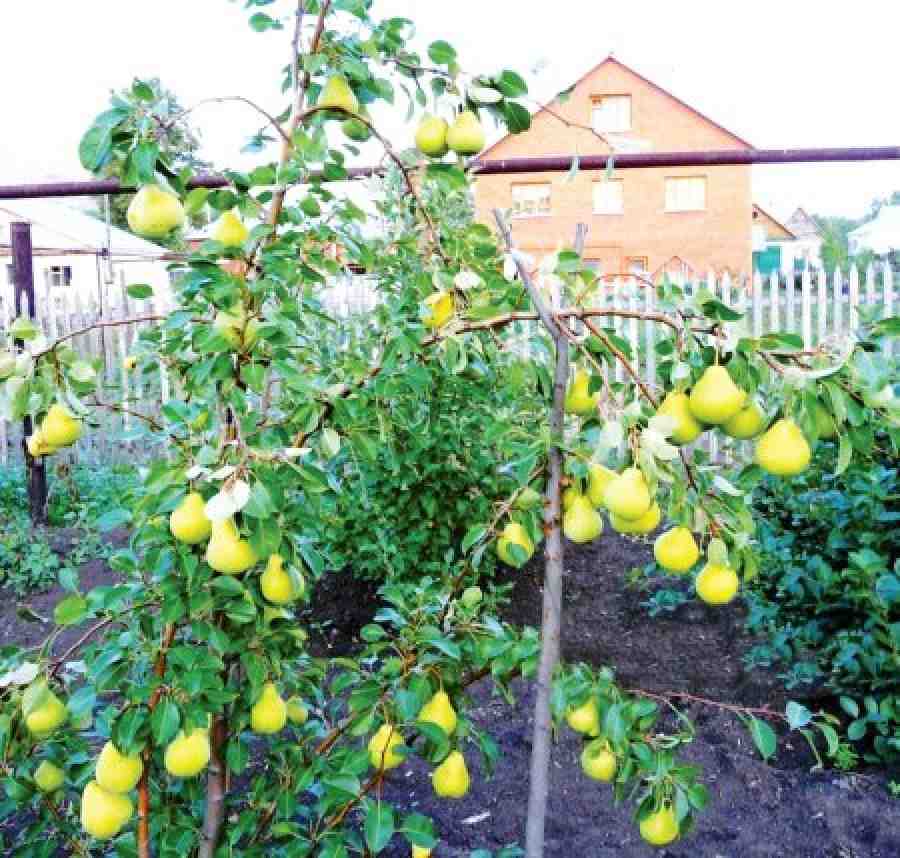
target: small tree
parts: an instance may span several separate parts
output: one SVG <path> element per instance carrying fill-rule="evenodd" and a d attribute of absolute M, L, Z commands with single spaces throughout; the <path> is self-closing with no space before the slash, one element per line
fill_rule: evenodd
<path fill-rule="evenodd" d="M 222 216 L 212 239 L 184 260 L 174 309 L 140 338 L 138 369 L 166 365 L 180 393 L 145 423 L 148 434 L 167 438 L 170 456 L 151 465 L 131 509 L 132 541 L 112 559 L 121 583 L 67 596 L 54 610 L 59 627 L 88 623 L 76 642 L 59 653 L 58 630 L 38 650 L 6 650 L 0 727 L 8 813 L 21 809 L 18 855 L 47 855 L 50 826 L 62 832 L 73 854 L 300 856 L 377 855 L 397 833 L 426 856 L 440 837 L 429 819 L 381 800 L 383 780 L 412 753 L 434 765 L 433 788 L 447 799 L 465 794 L 474 751 L 488 771 L 498 752 L 490 737 L 466 717 L 466 688 L 487 676 L 508 699 L 512 677 L 537 675 L 539 684 L 527 847 L 530 858 L 541 856 L 551 728 L 563 720 L 590 739 L 581 763 L 593 778 L 613 781 L 615 798 L 633 800 L 644 838 L 661 845 L 688 831 L 707 798 L 696 772 L 676 757 L 691 731 L 659 732 L 660 698 L 618 687 L 612 670 L 559 665 L 563 532 L 581 543 L 600 536 L 602 503 L 619 531 L 650 532 L 663 517 L 681 528 L 657 549 L 662 566 L 683 575 L 706 553 L 697 591 L 711 603 L 726 602 L 755 570 L 753 524 L 745 500 L 763 466 L 786 475 L 804 468 L 816 438 L 832 430 L 839 438 L 839 467 L 872 444 L 874 422 L 889 416 L 891 444 L 897 446 L 896 412 L 885 391 L 886 372 L 868 357 L 880 337 L 897 334 L 896 320 L 873 322 L 840 349 L 806 351 L 793 335 L 746 336 L 737 313 L 704 290 L 691 297 L 671 285 L 660 287 L 658 311 L 645 313 L 582 306 L 596 282 L 577 249 L 553 255 L 535 270 L 515 248 L 502 211 L 495 232 L 470 218 L 467 164 L 442 159 L 446 143 L 464 156 L 484 145 L 476 113 L 492 116 L 514 133 L 529 127 L 525 82 L 512 70 L 486 77 L 463 74 L 452 45 L 435 41 L 424 59 L 410 47 L 411 21 L 374 19 L 365 0 L 301 0 L 283 20 L 267 2 L 256 0 L 249 24 L 258 32 L 290 26 L 292 51 L 283 82 L 292 104 L 276 115 L 245 99 L 280 143 L 281 157 L 246 173 L 230 172 L 226 191 L 185 190 L 191 171 L 174 169 L 178 149 L 140 105 L 119 105 L 98 117 L 82 144 L 82 158 L 99 172 L 115 162 L 142 188 L 133 222 L 150 235 L 173 226 L 206 204 Z M 335 556 L 325 523 L 354 481 L 354 460 L 375 455 L 430 384 L 434 361 L 460 378 L 491 366 L 496 387 L 471 384 L 484 423 L 472 443 L 495 444 L 504 497 L 474 505 L 482 511 L 434 575 L 387 575 L 380 607 L 353 656 L 316 659 L 294 613 Z M 35 455 L 51 455 L 91 424 L 95 368 L 77 357 L 65 338 L 46 344 L 24 322 L 16 326 L 32 348 L 5 383 L 7 417 L 31 411 L 42 420 L 30 443 Z M 491 545 L 504 562 L 520 567 L 545 540 L 547 573 L 542 638 L 496 618 L 497 595 L 482 572 Z M 394 149 L 362 109 L 377 102 L 395 103 L 403 92 L 415 110 L 442 98 L 467 109 L 463 123 L 425 125 L 418 145 L 435 159 Z M 364 228 L 365 214 L 333 191 L 360 136 L 377 140 L 386 155 L 378 234 Z M 367 326 L 349 341 L 320 302 L 325 284 L 351 264 L 368 272 L 381 299 Z M 706 428 L 739 418 L 731 434 L 759 434 L 777 407 L 782 417 L 757 445 L 758 461 L 733 478 L 688 441 Z M 627 345 L 603 321 L 616 317 L 643 318 L 667 333 L 657 347 L 666 397 L 640 380 Z M 771 753 L 773 711 L 728 706 L 744 715 L 760 748 Z M 533 348 L 552 358 L 522 360 L 506 332 L 530 324 Z M 766 412 L 749 396 L 765 391 Z"/>

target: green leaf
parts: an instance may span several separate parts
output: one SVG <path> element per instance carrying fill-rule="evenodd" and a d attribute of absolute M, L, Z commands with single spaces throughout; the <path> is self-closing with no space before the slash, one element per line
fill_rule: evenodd
<path fill-rule="evenodd" d="M 467 532 L 462 542 L 462 549 L 463 553 L 468 553 L 472 546 L 479 542 L 486 534 L 488 529 L 486 525 L 479 524 L 471 527 Z"/>
<path fill-rule="evenodd" d="M 517 72 L 510 70 L 505 70 L 494 81 L 495 86 L 508 98 L 517 98 L 528 94 L 528 88 L 524 79 Z"/>
<path fill-rule="evenodd" d="M 786 708 L 786 714 L 790 728 L 794 730 L 806 727 L 812 720 L 813 716 L 811 711 L 804 706 L 794 701 L 788 701 Z"/>
<path fill-rule="evenodd" d="M 129 296 L 137 300 L 143 300 L 152 296 L 154 291 L 150 285 L 142 283 L 137 284 L 130 284 L 126 290 Z"/>
<path fill-rule="evenodd" d="M 96 523 L 97 527 L 101 532 L 105 533 L 109 532 L 126 524 L 131 521 L 131 514 L 129 510 L 122 508 L 116 508 L 109 510 L 98 518 Z"/>
<path fill-rule="evenodd" d="M 439 40 L 432 43 L 428 49 L 428 55 L 433 62 L 439 65 L 448 65 L 454 62 L 457 57 L 457 53 L 453 46 L 444 40 Z"/>
<path fill-rule="evenodd" d="M 367 810 L 364 829 L 366 843 L 370 851 L 377 854 L 385 848 L 395 832 L 394 812 L 392 807 L 380 801 L 369 803 Z"/>
<path fill-rule="evenodd" d="M 264 32 L 270 30 L 279 30 L 284 27 L 280 22 L 268 15 L 260 12 L 255 14 L 250 17 L 249 22 L 251 28 L 258 32 Z"/>
<path fill-rule="evenodd" d="M 774 755 L 777 749 L 777 737 L 774 731 L 769 724 L 751 715 L 745 722 L 752 738 L 762 758 L 767 761 Z"/>
<path fill-rule="evenodd" d="M 835 470 L 835 475 L 841 475 L 846 471 L 852 459 L 853 451 L 853 446 L 848 434 L 841 434 L 839 437 L 839 448 L 837 462 Z"/>
<path fill-rule="evenodd" d="M 516 134 L 522 133 L 530 129 L 532 121 L 531 115 L 527 108 L 517 102 L 511 101 L 506 101 L 501 106 L 501 111 L 509 133 Z"/>
<path fill-rule="evenodd" d="M 167 698 L 162 698 L 154 709 L 151 718 L 151 728 L 156 745 L 163 745 L 169 742 L 176 734 L 181 722 L 180 712 L 176 704 Z"/>
<path fill-rule="evenodd" d="M 73 594 L 66 597 L 57 604 L 54 609 L 54 620 L 58 626 L 63 626 L 73 625 L 81 622 L 88 612 L 88 604 L 86 599 L 79 594 Z"/>

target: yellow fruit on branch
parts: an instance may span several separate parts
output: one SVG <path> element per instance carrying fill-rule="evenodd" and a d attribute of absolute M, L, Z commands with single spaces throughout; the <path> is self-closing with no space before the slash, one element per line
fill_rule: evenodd
<path fill-rule="evenodd" d="M 485 131 L 478 117 L 471 111 L 465 111 L 459 115 L 447 133 L 447 145 L 455 152 L 462 155 L 474 155 L 478 153 L 484 148 L 486 141 Z"/>
<path fill-rule="evenodd" d="M 470 780 L 464 757 L 460 751 L 454 749 L 432 773 L 432 783 L 435 794 L 440 797 L 451 798 L 463 798 L 469 790 Z"/>
<path fill-rule="evenodd" d="M 567 487 L 562 493 L 561 498 L 562 509 L 565 511 L 569 510 L 576 499 L 582 496 L 582 493 L 576 485 Z"/>
<path fill-rule="evenodd" d="M 140 755 L 122 755 L 112 742 L 108 741 L 104 746 L 98 758 L 95 771 L 95 781 L 107 791 L 115 793 L 126 793 L 135 788 L 143 771 L 143 762 Z"/>
<path fill-rule="evenodd" d="M 186 544 L 197 544 L 205 541 L 211 536 L 212 524 L 205 511 L 205 501 L 199 492 L 189 492 L 169 516 L 169 529 L 175 539 Z"/>
<path fill-rule="evenodd" d="M 394 749 L 404 744 L 404 737 L 393 724 L 385 723 L 377 730 L 368 743 L 369 760 L 372 766 L 377 769 L 386 771 L 397 767 L 403 763 L 405 756 Z"/>
<path fill-rule="evenodd" d="M 29 455 L 34 459 L 44 456 L 51 455 L 56 452 L 56 448 L 48 444 L 40 428 L 37 428 L 26 440 L 26 445 Z"/>
<path fill-rule="evenodd" d="M 320 94 L 317 103 L 317 107 L 338 110 L 353 114 L 359 113 L 360 107 L 359 102 L 345 77 L 341 75 L 333 75 L 326 83 Z"/>
<path fill-rule="evenodd" d="M 748 394 L 736 385 L 725 367 L 718 365 L 714 365 L 707 368 L 690 393 L 689 404 L 691 413 L 695 419 L 707 424 L 714 425 L 722 424 L 737 414 L 744 406 Z"/>
<path fill-rule="evenodd" d="M 592 696 L 583 703 L 577 706 L 571 707 L 567 710 L 565 718 L 568 725 L 574 731 L 590 737 L 597 737 L 600 733 L 600 716 L 596 701 Z"/>
<path fill-rule="evenodd" d="M 581 765 L 584 772 L 587 776 L 595 780 L 608 783 L 614 779 L 617 769 L 617 759 L 615 755 L 610 749 L 606 740 L 598 739 L 587 744 L 581 753 Z"/>
<path fill-rule="evenodd" d="M 126 216 L 130 228 L 134 233 L 149 238 L 162 238 L 183 225 L 185 221 L 185 212 L 179 197 L 155 185 L 146 185 L 140 189 L 129 204 Z"/>
<path fill-rule="evenodd" d="M 423 301 L 423 314 L 422 319 L 425 326 L 436 330 L 445 326 L 453 316 L 455 311 L 455 299 L 452 292 L 442 291 L 430 295 Z"/>
<path fill-rule="evenodd" d="M 818 438 L 822 440 L 830 440 L 836 437 L 837 431 L 835 420 L 826 408 L 820 402 L 816 401 L 813 405 L 812 410 L 812 414 Z"/>
<path fill-rule="evenodd" d="M 447 139 L 449 130 L 449 125 L 444 119 L 432 116 L 425 116 L 419 126 L 415 136 L 415 143 L 418 149 L 427 156 L 435 158 L 443 157 L 449 150 Z"/>
<path fill-rule="evenodd" d="M 280 695 L 276 686 L 273 682 L 267 682 L 263 687 L 260 697 L 251 709 L 251 729 L 256 733 L 266 735 L 277 733 L 283 729 L 288 721 L 287 705 Z"/>
<path fill-rule="evenodd" d="M 639 822 L 640 836 L 649 844 L 655 846 L 665 846 L 675 841 L 680 836 L 678 821 L 673 808 L 667 804 L 651 813 Z"/>
<path fill-rule="evenodd" d="M 279 605 L 286 605 L 296 600 L 302 596 L 305 590 L 305 581 L 298 571 L 284 569 L 284 559 L 279 554 L 272 554 L 269 558 L 266 568 L 261 577 L 260 585 L 263 595 L 269 602 Z"/>
<path fill-rule="evenodd" d="M 566 537 L 573 542 L 583 544 L 594 540 L 601 534 L 603 525 L 602 518 L 599 513 L 594 507 L 588 497 L 580 495 L 572 501 L 569 509 L 565 513 L 563 517 L 563 531 Z"/>
<path fill-rule="evenodd" d="M 41 680 L 29 686 L 22 698 L 22 708 L 26 727 L 32 735 L 38 738 L 46 737 L 65 723 L 68 718 L 68 711 L 66 707 L 47 685 L 45 681 Z"/>
<path fill-rule="evenodd" d="M 211 234 L 211 238 L 229 248 L 241 247 L 249 236 L 249 230 L 235 210 L 231 210 L 223 213 L 214 226 Z"/>
<path fill-rule="evenodd" d="M 646 513 L 636 520 L 625 519 L 615 514 L 610 513 L 610 522 L 614 530 L 621 534 L 632 535 L 645 535 L 653 532 L 659 526 L 662 516 L 659 504 L 654 502 Z"/>
<path fill-rule="evenodd" d="M 241 574 L 257 563 L 258 559 L 249 542 L 241 537 L 233 520 L 229 518 L 219 521 L 212 522 L 210 540 L 207 547 L 206 556 L 206 561 L 211 568 L 223 574 L 232 575 Z"/>
<path fill-rule="evenodd" d="M 715 606 L 725 605 L 734 599 L 739 589 L 740 583 L 736 572 L 729 566 L 716 563 L 708 562 L 698 575 L 695 583 L 697 595 L 706 603 Z"/>
<path fill-rule="evenodd" d="M 747 440 L 755 437 L 764 429 L 767 422 L 767 416 L 756 400 L 751 400 L 735 415 L 723 423 L 721 427 L 723 432 L 733 438 L 741 440 Z"/>
<path fill-rule="evenodd" d="M 588 467 L 589 472 L 588 481 L 588 489 L 587 494 L 590 501 L 595 507 L 601 507 L 604 503 L 604 497 L 606 489 L 611 482 L 617 476 L 616 472 L 598 463 L 591 463 Z"/>
<path fill-rule="evenodd" d="M 604 504 L 611 514 L 617 515 L 620 519 L 635 521 L 641 518 L 650 510 L 653 501 L 646 481 L 640 469 L 632 467 L 627 469 L 610 481 L 604 493 Z"/>
<path fill-rule="evenodd" d="M 73 415 L 69 409 L 58 403 L 54 403 L 49 409 L 40 426 L 40 432 L 46 444 L 54 448 L 69 446 L 77 441 L 82 436 L 82 422 Z"/>
<path fill-rule="evenodd" d="M 137 365 L 138 361 L 136 356 L 132 355 L 128 355 L 122 360 L 122 365 L 123 369 L 127 372 L 134 370 Z"/>
<path fill-rule="evenodd" d="M 208 729 L 202 728 L 196 728 L 188 733 L 181 731 L 166 748 L 164 759 L 166 769 L 172 777 L 187 778 L 196 776 L 206 768 L 210 759 L 211 752 Z"/>
<path fill-rule="evenodd" d="M 125 796 L 106 790 L 95 781 L 91 781 L 85 787 L 82 794 L 81 813 L 81 824 L 85 832 L 96 839 L 105 840 L 115 837 L 130 819 L 133 812 L 132 802 Z"/>
<path fill-rule="evenodd" d="M 248 320 L 246 310 L 243 305 L 238 304 L 228 310 L 219 310 L 214 318 L 213 327 L 218 334 L 223 337 L 233 350 L 249 350 L 257 342 L 259 325 L 255 318 Z"/>
<path fill-rule="evenodd" d="M 671 417 L 675 422 L 675 427 L 670 436 L 670 440 L 676 444 L 687 444 L 692 442 L 704 431 L 704 427 L 694 416 L 691 411 L 689 397 L 684 392 L 669 392 L 657 410 L 657 415 Z"/>
<path fill-rule="evenodd" d="M 785 418 L 777 421 L 757 441 L 755 452 L 755 461 L 764 471 L 777 476 L 795 476 L 806 470 L 811 460 L 811 450 L 808 442 L 800 429 L 792 419 Z"/>
<path fill-rule="evenodd" d="M 34 780 L 36 785 L 41 792 L 48 793 L 52 793 L 61 787 L 65 781 L 65 774 L 63 770 L 48 760 L 43 760 L 34 772 Z"/>
<path fill-rule="evenodd" d="M 507 565 L 516 568 L 521 568 L 534 554 L 534 545 L 527 532 L 521 524 L 511 521 L 506 526 L 497 541 L 497 554 L 500 560 Z M 517 546 L 521 551 L 519 558 L 513 554 L 512 546 Z"/>
<path fill-rule="evenodd" d="M 700 555 L 699 548 L 692 532 L 686 527 L 680 526 L 671 529 L 660 535 L 654 543 L 654 555 L 659 565 L 665 570 L 680 574 L 687 572 L 695 565 Z"/>
<path fill-rule="evenodd" d="M 432 852 L 432 848 L 421 847 L 416 845 L 412 845 L 412 858 L 431 858 Z"/>
<path fill-rule="evenodd" d="M 458 721 L 457 714 L 447 693 L 443 690 L 438 690 L 422 707 L 418 715 L 418 720 L 435 724 L 441 728 L 448 736 L 452 735 L 456 729 Z"/>
<path fill-rule="evenodd" d="M 596 414 L 601 396 L 599 391 L 592 394 L 589 392 L 590 384 L 590 376 L 584 369 L 578 369 L 566 392 L 564 406 L 566 413 L 579 416 L 588 416 Z"/>
<path fill-rule="evenodd" d="M 309 715 L 308 709 L 300 697 L 294 696 L 287 701 L 287 716 L 289 721 L 296 726 L 302 726 L 307 722 Z"/>

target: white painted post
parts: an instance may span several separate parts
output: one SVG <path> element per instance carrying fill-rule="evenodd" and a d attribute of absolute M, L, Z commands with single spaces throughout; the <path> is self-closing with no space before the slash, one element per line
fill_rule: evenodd
<path fill-rule="evenodd" d="M 886 318 L 893 315 L 894 298 L 893 289 L 893 275 L 890 261 L 884 263 L 883 274 L 883 317 Z M 890 357 L 894 351 L 893 338 L 889 337 L 885 339 L 883 346 L 884 354 Z"/>
<path fill-rule="evenodd" d="M 816 273 L 817 281 L 817 321 L 818 343 L 823 342 L 827 336 L 828 303 L 827 298 L 827 276 L 825 270 L 819 266 Z"/>
<path fill-rule="evenodd" d="M 795 277 L 793 273 L 789 272 L 785 278 L 785 330 L 792 333 L 796 331 L 796 302 Z"/>
<path fill-rule="evenodd" d="M 619 277 L 615 277 L 611 294 L 611 307 L 617 309 L 622 309 L 624 305 L 622 293 L 622 279 Z M 619 361 L 616 361 L 615 376 L 615 382 L 622 383 L 625 379 L 624 370 Z M 621 317 L 613 317 L 613 327 L 616 334 L 621 337 L 623 326 Z"/>
<path fill-rule="evenodd" d="M 779 312 L 780 310 L 780 287 L 779 276 L 775 271 L 770 275 L 769 286 L 770 316 L 770 329 L 772 333 L 780 330 Z"/>
<path fill-rule="evenodd" d="M 870 263 L 866 271 L 865 297 L 867 308 L 871 309 L 875 304 L 875 287 L 876 273 L 873 265 Z"/>
<path fill-rule="evenodd" d="M 812 292 L 811 271 L 807 265 L 802 273 L 801 288 L 801 327 L 804 349 L 809 350 L 812 346 L 812 325 L 811 310 Z"/>
<path fill-rule="evenodd" d="M 752 316 L 753 334 L 755 338 L 759 338 L 762 334 L 763 299 L 763 283 L 761 275 L 757 269 L 753 277 L 751 298 L 752 302 Z"/>
<path fill-rule="evenodd" d="M 832 300 L 834 316 L 834 331 L 835 335 L 841 335 L 843 328 L 842 312 L 843 308 L 843 277 L 840 268 L 836 267 L 833 273 L 832 282 Z"/>
<path fill-rule="evenodd" d="M 849 317 L 851 330 L 855 331 L 859 324 L 859 317 L 858 313 L 859 301 L 859 273 L 857 268 L 854 264 L 850 271 L 849 278 Z"/>
<path fill-rule="evenodd" d="M 633 364 L 637 373 L 640 374 L 641 368 L 642 352 L 639 334 L 639 323 L 637 318 L 633 318 L 629 320 L 628 332 L 628 338 L 632 348 L 633 354 Z M 627 280 L 628 298 L 628 310 L 635 313 L 638 311 L 637 294 L 637 284 L 635 278 L 631 277 Z M 643 362 L 647 363 L 645 357 Z"/>

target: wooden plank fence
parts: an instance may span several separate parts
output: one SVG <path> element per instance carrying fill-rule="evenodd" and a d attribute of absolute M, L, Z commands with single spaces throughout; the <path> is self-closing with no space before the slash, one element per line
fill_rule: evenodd
<path fill-rule="evenodd" d="M 860 307 L 876 307 L 886 317 L 900 310 L 891 267 L 878 265 L 859 273 L 854 267 L 848 273 L 807 270 L 797 280 L 778 276 L 733 279 L 711 275 L 702 281 L 682 284 L 689 295 L 702 285 L 727 304 L 747 312 L 747 324 L 754 336 L 779 329 L 800 334 L 807 349 L 831 337 L 851 331 L 858 323 Z M 123 366 L 124 358 L 131 353 L 142 326 L 136 325 L 95 330 L 73 338 L 72 345 L 82 356 L 100 359 L 99 400 L 110 407 L 97 410 L 102 426 L 89 432 L 66 456 L 83 463 L 151 461 L 161 450 L 148 445 L 143 437 L 137 444 L 139 419 L 129 412 L 154 416 L 175 389 L 163 365 L 148 373 L 128 373 Z M 45 283 L 37 286 L 38 319 L 49 340 L 93 324 L 101 317 L 99 309 L 92 290 L 83 293 L 73 286 L 58 287 Z M 336 281 L 323 293 L 323 306 L 334 316 L 348 322 L 341 334 L 347 341 L 360 336 L 377 301 L 373 285 L 366 277 L 350 277 Z M 652 322 L 616 318 L 612 323 L 618 334 L 631 342 L 637 368 L 649 384 L 658 385 L 654 347 L 659 330 Z M 656 294 L 631 277 L 601 284 L 591 301 L 592 305 L 652 312 Z M 104 318 L 125 318 L 166 310 L 166 299 L 136 301 L 128 296 L 123 278 L 109 290 Z M 21 461 L 21 425 L 0 422 L 0 465 Z M 13 316 L 12 284 L 0 284 L 0 328 L 7 327 Z M 531 333 L 528 323 L 517 323 L 512 335 L 527 351 Z M 715 438 L 710 441 L 710 454 L 717 455 Z M 621 367 L 616 368 L 616 380 L 624 380 Z M 886 343 L 888 355 L 898 347 Z"/>

